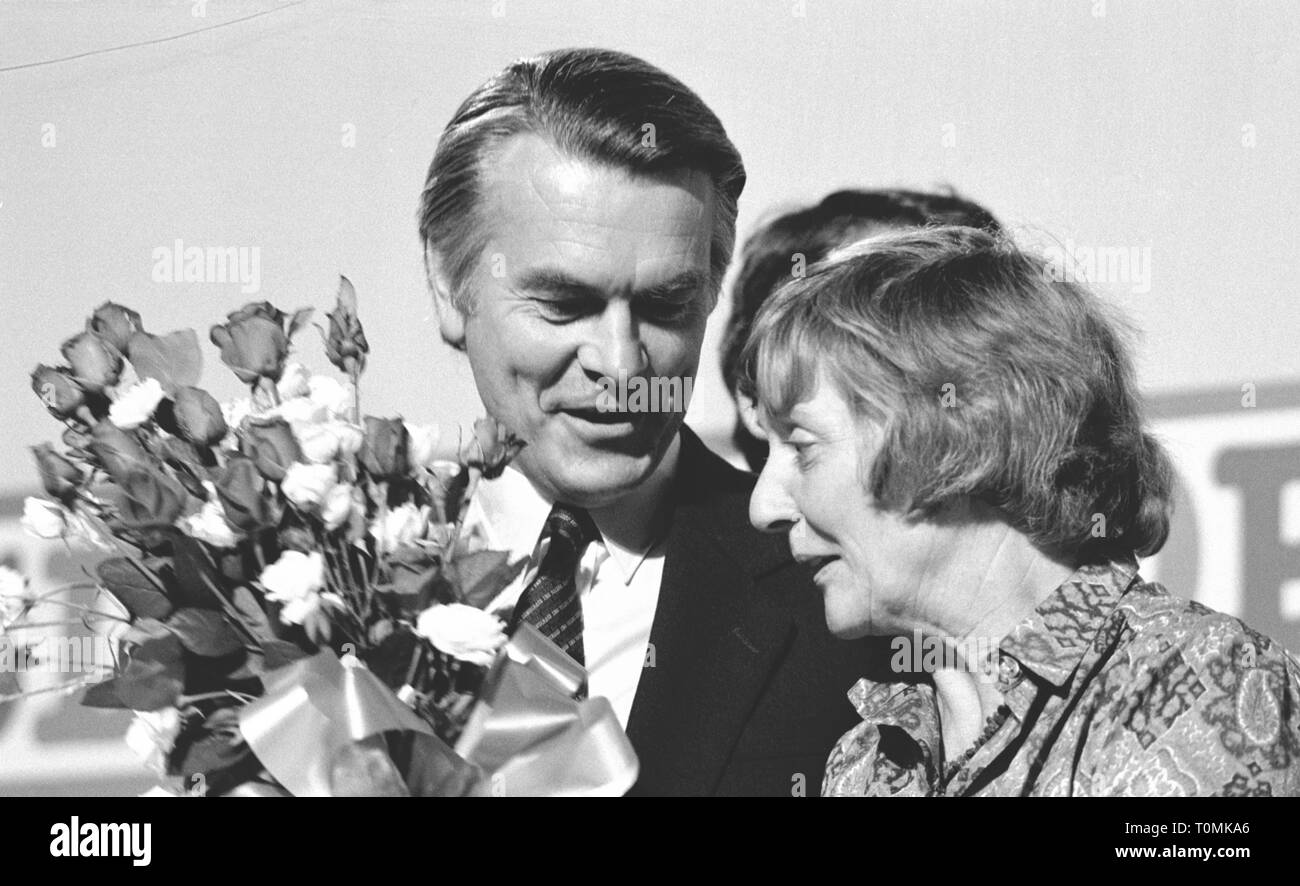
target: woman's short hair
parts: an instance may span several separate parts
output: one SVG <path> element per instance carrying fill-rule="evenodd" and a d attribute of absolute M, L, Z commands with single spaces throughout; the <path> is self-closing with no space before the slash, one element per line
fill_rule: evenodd
<path fill-rule="evenodd" d="M 429 169 L 419 211 L 420 233 L 425 246 L 443 260 L 450 282 L 453 300 L 464 310 L 469 306 L 464 286 L 487 241 L 487 221 L 479 211 L 482 163 L 508 137 L 527 132 L 541 135 L 572 156 L 651 176 L 687 171 L 702 171 L 710 180 L 714 196 L 714 228 L 711 244 L 711 295 L 715 300 L 733 250 L 738 200 L 747 178 L 741 158 L 716 116 L 694 91 L 666 72 L 632 55 L 604 49 L 565 49 L 518 60 L 480 86 L 458 108 L 442 134 Z"/>
<path fill-rule="evenodd" d="M 1174 472 L 1164 451 L 1144 429 L 1130 360 L 1116 322 L 1096 297 L 1077 284 L 1053 279 L 1048 261 L 1016 248 L 1007 238 L 965 227 L 945 227 L 880 235 L 849 247 L 783 288 L 760 310 L 744 354 L 745 387 L 770 414 L 783 415 L 813 394 L 822 376 L 835 383 L 860 418 L 876 427 L 881 445 L 862 483 L 881 504 L 921 517 L 964 495 L 990 504 L 1042 548 L 1084 562 L 1155 553 L 1168 537 Z"/>

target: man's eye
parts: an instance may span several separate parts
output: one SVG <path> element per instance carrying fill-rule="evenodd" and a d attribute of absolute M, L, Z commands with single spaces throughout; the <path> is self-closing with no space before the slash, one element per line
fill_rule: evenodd
<path fill-rule="evenodd" d="M 693 314 L 695 303 L 693 298 L 656 298 L 643 300 L 641 308 L 643 315 L 650 319 L 661 322 L 672 322 L 682 320 Z"/>
<path fill-rule="evenodd" d="M 583 300 L 573 299 L 539 299 L 535 301 L 543 318 L 553 322 L 564 322 L 576 319 L 584 315 L 589 308 L 589 304 Z"/>

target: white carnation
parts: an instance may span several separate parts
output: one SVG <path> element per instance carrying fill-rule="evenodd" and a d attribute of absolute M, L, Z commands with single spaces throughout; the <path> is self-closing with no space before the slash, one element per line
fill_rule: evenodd
<path fill-rule="evenodd" d="M 320 607 L 319 592 L 325 585 L 325 564 L 321 552 L 304 553 L 290 550 L 284 552 L 278 560 L 264 569 L 259 580 L 266 591 L 268 599 L 282 604 L 280 619 L 289 624 L 302 624 L 306 617 Z"/>
<path fill-rule="evenodd" d="M 296 461 L 287 470 L 281 485 L 282 492 L 292 503 L 301 509 L 308 509 L 320 505 L 329 491 L 337 482 L 337 472 L 335 464 L 306 464 Z"/>
<path fill-rule="evenodd" d="M 337 418 L 349 418 L 354 400 L 354 390 L 350 383 L 342 383 L 328 376 L 314 375 L 309 380 L 310 399 Z"/>
<path fill-rule="evenodd" d="M 108 417 L 113 424 L 124 430 L 133 430 L 151 419 L 164 394 L 161 384 L 155 378 L 147 378 L 121 391 L 116 400 L 110 405 Z"/>
<path fill-rule="evenodd" d="M 6 627 L 25 612 L 35 599 L 29 590 L 27 580 L 23 575 L 8 567 L 0 566 L 0 627 Z"/>
<path fill-rule="evenodd" d="M 376 547 L 381 555 L 395 550 L 403 544 L 408 544 L 422 538 L 427 528 L 431 509 L 427 507 L 419 508 L 409 503 L 387 511 L 372 522 L 370 531 L 376 540 Z"/>
<path fill-rule="evenodd" d="M 237 542 L 237 537 L 226 520 L 224 508 L 216 493 L 215 486 L 209 482 L 204 482 L 209 492 L 209 498 L 198 513 L 182 518 L 181 527 L 186 533 L 219 548 L 233 548 Z"/>
<path fill-rule="evenodd" d="M 298 362 L 290 362 L 285 365 L 280 379 L 277 383 L 277 391 L 282 401 L 300 397 L 306 397 L 309 392 L 309 382 L 310 374 L 304 365 Z"/>
<path fill-rule="evenodd" d="M 178 708 L 168 707 L 157 711 L 138 711 L 126 732 L 125 742 L 149 769 L 161 775 L 166 774 L 166 760 L 181 729 L 182 722 Z"/>
<path fill-rule="evenodd" d="M 354 488 L 351 484 L 341 483 L 331 488 L 324 498 L 321 504 L 321 517 L 328 529 L 334 530 L 346 523 L 352 513 Z"/>
<path fill-rule="evenodd" d="M 34 497 L 27 497 L 24 501 L 24 511 L 21 521 L 22 528 L 30 534 L 40 538 L 49 539 L 59 538 L 66 532 L 65 509 L 57 503 Z"/>
<path fill-rule="evenodd" d="M 497 652 L 506 641 L 505 626 L 498 618 L 472 605 L 454 604 L 436 605 L 421 613 L 417 621 L 416 632 L 427 639 L 439 650 L 456 658 L 481 666 L 490 666 Z"/>

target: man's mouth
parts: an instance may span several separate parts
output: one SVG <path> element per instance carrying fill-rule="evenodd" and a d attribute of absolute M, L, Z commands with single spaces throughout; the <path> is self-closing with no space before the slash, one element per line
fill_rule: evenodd
<path fill-rule="evenodd" d="M 802 563 L 809 568 L 815 580 L 819 578 L 822 571 L 833 563 L 841 559 L 840 555 L 824 555 L 826 556 L 808 557 L 802 557 L 796 558 Z"/>
<path fill-rule="evenodd" d="M 635 423 L 639 413 L 600 410 L 594 407 L 583 408 L 565 409 L 563 413 L 590 423 L 610 425 Z"/>

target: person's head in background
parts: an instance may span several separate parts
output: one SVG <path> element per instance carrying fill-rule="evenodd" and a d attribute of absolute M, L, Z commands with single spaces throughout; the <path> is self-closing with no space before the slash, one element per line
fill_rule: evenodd
<path fill-rule="evenodd" d="M 767 444 L 755 418 L 752 397 L 741 388 L 740 356 L 758 310 L 781 284 L 803 275 L 807 267 L 826 258 L 838 248 L 883 231 L 925 227 L 959 225 L 997 233 L 1002 229 L 992 214 L 979 205 L 952 193 L 933 193 L 893 189 L 874 190 L 839 190 L 814 205 L 780 214 L 763 223 L 749 236 L 741 252 L 739 269 L 732 287 L 732 305 L 722 344 L 722 372 L 729 391 L 739 411 L 732 439 L 752 470 L 760 471 L 767 456 Z"/>

